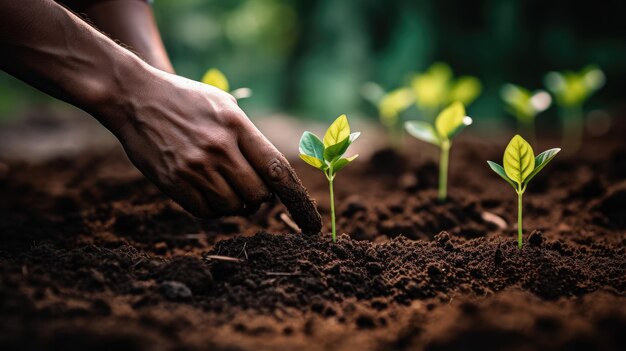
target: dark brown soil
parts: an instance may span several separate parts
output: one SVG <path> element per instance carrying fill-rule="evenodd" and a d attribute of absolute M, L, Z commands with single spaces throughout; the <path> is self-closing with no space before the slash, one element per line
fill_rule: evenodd
<path fill-rule="evenodd" d="M 559 155 L 531 184 L 525 198 L 525 246 L 520 252 L 516 245 L 516 199 L 513 190 L 488 169 L 485 160 L 500 160 L 506 137 L 492 142 L 468 138 L 459 141 L 452 150 L 449 202 L 435 202 L 437 169 L 433 150 L 419 143 L 409 143 L 407 157 L 386 150 L 347 168 L 336 180 L 338 227 L 342 233 L 334 244 L 328 236 L 297 235 L 282 205 L 273 202 L 251 217 L 203 221 L 192 218 L 163 196 L 128 163 L 120 150 L 34 164 L 11 162 L 0 179 L 0 350 L 405 350 L 626 350 L 626 144 L 616 131 L 615 136 L 589 140 L 584 151 L 574 156 Z M 328 218 L 327 183 L 322 175 L 294 160 L 294 167 L 318 202 L 323 218 Z M 536 150 L 557 145 L 547 143 Z"/>

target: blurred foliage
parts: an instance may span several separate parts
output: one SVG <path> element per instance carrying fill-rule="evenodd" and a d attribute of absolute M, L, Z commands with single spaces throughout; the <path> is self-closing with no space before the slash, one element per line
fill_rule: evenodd
<path fill-rule="evenodd" d="M 579 72 L 566 71 L 564 72 L 549 72 L 545 78 L 545 86 L 555 95 L 557 104 L 563 107 L 576 106 L 582 105 L 591 95 L 605 84 L 605 74 L 597 67 L 592 65 L 584 68 Z"/>
<path fill-rule="evenodd" d="M 506 110 L 521 122 L 526 123 L 533 120 L 539 112 L 546 110 L 551 105 L 551 98 L 549 94 L 543 90 L 539 90 L 532 92 L 525 88 L 512 84 L 505 84 L 502 88 L 500 93 L 503 100 L 506 104 Z"/>
<path fill-rule="evenodd" d="M 388 0 L 309 0 L 155 0 L 154 9 L 166 45 L 178 74 L 200 80 L 208 68 L 217 67 L 228 76 L 232 87 L 250 87 L 254 92 L 253 98 L 242 101 L 241 106 L 253 116 L 279 111 L 307 117 L 333 116 L 338 114 L 363 112 L 373 117 L 379 114 L 378 107 L 369 105 L 361 96 L 361 88 L 365 82 L 376 81 L 388 92 L 405 86 L 424 84 L 412 79 L 411 72 L 426 72 L 434 62 L 447 62 L 459 76 L 477 76 L 482 84 L 482 94 L 469 109 L 470 115 L 482 118 L 499 117 L 504 109 L 498 92 L 504 83 L 512 81 L 526 87 L 540 87 L 545 72 L 579 68 L 591 62 L 598 64 L 609 78 L 605 90 L 593 97 L 591 106 L 603 105 L 622 99 L 626 84 L 626 48 L 623 44 L 626 28 L 623 24 L 626 2 L 612 0 L 589 2 L 522 0 Z M 0 118 L 13 114 L 30 104 L 49 104 L 50 99 L 4 74 L 0 74 Z M 463 79 L 456 81 L 475 88 L 460 89 L 457 94 L 475 89 L 476 81 Z M 462 94 L 451 99 L 470 99 Z M 424 95 L 428 104 L 437 104 Z M 430 89 L 424 89 L 421 94 L 431 94 Z"/>
<path fill-rule="evenodd" d="M 452 70 L 446 63 L 437 62 L 431 66 L 423 73 L 414 75 L 411 81 L 411 85 L 414 92 L 416 105 L 426 119 L 432 121 L 443 106 L 451 103 L 457 101 L 463 104 L 468 105 L 472 102 L 479 96 L 482 89 L 481 83 L 477 78 L 469 76 L 465 76 L 454 79 Z"/>
<path fill-rule="evenodd" d="M 228 79 L 226 77 L 221 71 L 215 68 L 211 68 L 204 74 L 201 80 L 204 83 L 218 88 L 228 93 L 230 90 Z"/>

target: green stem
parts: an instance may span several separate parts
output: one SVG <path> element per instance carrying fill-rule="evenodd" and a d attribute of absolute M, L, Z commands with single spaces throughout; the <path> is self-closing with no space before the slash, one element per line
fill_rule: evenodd
<path fill-rule="evenodd" d="M 399 123 L 392 125 L 386 125 L 387 128 L 389 141 L 393 149 L 398 152 L 401 153 L 403 149 L 404 139 L 404 131 L 402 125 Z"/>
<path fill-rule="evenodd" d="M 332 234 L 332 241 L 336 243 L 336 233 L 335 214 L 334 201 L 333 180 L 334 176 L 332 176 L 328 178 L 329 182 L 330 196 L 331 218 Z"/>
<path fill-rule="evenodd" d="M 565 106 L 561 113 L 561 117 L 564 129 L 563 140 L 563 145 L 565 150 L 570 153 L 574 153 L 579 150 L 582 142 L 583 130 L 583 111 L 581 105 Z"/>
<path fill-rule="evenodd" d="M 440 160 L 439 179 L 438 200 L 441 202 L 445 201 L 447 196 L 447 178 L 449 159 L 450 142 L 446 140 L 441 144 Z"/>
<path fill-rule="evenodd" d="M 523 192 L 518 192 L 518 249 L 522 249 L 523 236 L 522 221 L 522 204 Z"/>

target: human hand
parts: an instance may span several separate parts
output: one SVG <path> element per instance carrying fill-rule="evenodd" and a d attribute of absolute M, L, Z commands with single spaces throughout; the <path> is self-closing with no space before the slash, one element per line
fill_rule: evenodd
<path fill-rule="evenodd" d="M 296 222 L 305 233 L 319 233 L 322 224 L 320 215 L 289 163 L 253 124 L 239 107 L 232 96 L 214 87 L 163 72 L 152 70 L 155 77 L 124 98 L 123 116 L 109 119 L 108 126 L 121 142 L 134 165 L 163 191 L 193 215 L 203 218 L 213 218 L 226 215 L 244 214 L 256 210 L 261 203 L 269 199 L 272 193 L 276 194 L 288 209 Z"/>

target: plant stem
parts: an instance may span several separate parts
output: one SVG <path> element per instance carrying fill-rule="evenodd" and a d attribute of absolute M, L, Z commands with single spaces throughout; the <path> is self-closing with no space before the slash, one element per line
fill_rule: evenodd
<path fill-rule="evenodd" d="M 438 200 L 441 202 L 445 201 L 447 196 L 447 178 L 449 158 L 450 141 L 446 140 L 441 144 L 440 160 L 439 179 Z"/>
<path fill-rule="evenodd" d="M 522 204 L 523 192 L 518 192 L 518 249 L 522 249 L 523 236 L 522 221 Z"/>
<path fill-rule="evenodd" d="M 332 234 L 332 241 L 336 243 L 336 233 L 335 214 L 334 201 L 333 180 L 334 176 L 332 176 L 328 178 L 329 182 L 330 196 L 331 218 Z"/>
<path fill-rule="evenodd" d="M 578 151 L 581 145 L 583 132 L 583 112 L 581 104 L 564 107 L 561 112 L 561 117 L 564 129 L 563 140 L 564 149 L 569 153 L 574 153 Z"/>

